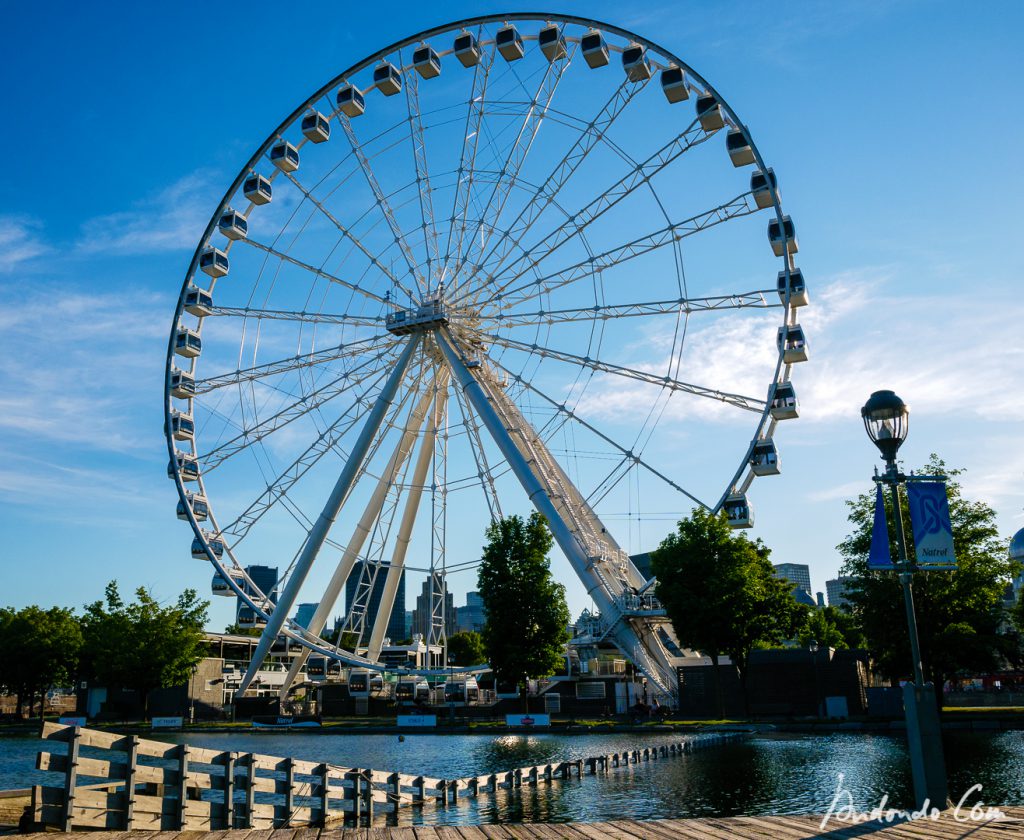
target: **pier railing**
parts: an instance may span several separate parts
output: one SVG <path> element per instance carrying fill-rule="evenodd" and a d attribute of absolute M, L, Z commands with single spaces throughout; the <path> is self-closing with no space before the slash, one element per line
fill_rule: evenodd
<path fill-rule="evenodd" d="M 51 723 L 43 726 L 42 740 L 67 744 L 66 753 L 39 752 L 36 769 L 63 773 L 61 785 L 32 787 L 33 823 L 60 829 L 141 830 L 188 830 L 263 829 L 326 825 L 343 821 L 358 822 L 405 807 L 445 806 L 501 791 L 608 773 L 617 768 L 676 757 L 741 737 L 741 733 L 706 734 L 690 740 L 575 760 L 516 768 L 508 771 L 456 779 L 443 779 L 239 752 L 224 752 Z"/>

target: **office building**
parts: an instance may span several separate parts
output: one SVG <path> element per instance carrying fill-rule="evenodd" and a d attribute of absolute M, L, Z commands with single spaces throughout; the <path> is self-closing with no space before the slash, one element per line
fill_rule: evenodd
<path fill-rule="evenodd" d="M 403 568 L 388 621 L 385 636 L 395 642 L 406 638 L 405 627 L 405 571 Z M 363 642 L 367 643 L 380 610 L 381 598 L 388 570 L 388 566 L 380 566 L 374 579 L 366 606 Z M 350 616 L 359 591 L 361 576 L 367 575 L 364 587 L 368 586 L 369 576 L 374 570 L 373 566 L 362 561 L 357 561 L 346 583 L 346 615 Z"/>
<path fill-rule="evenodd" d="M 826 589 L 828 602 L 829 606 L 841 608 L 849 608 L 850 603 L 847 597 L 850 579 L 846 577 L 840 577 L 826 581 Z"/>
<path fill-rule="evenodd" d="M 319 604 L 317 603 L 302 603 L 298 605 L 294 620 L 301 627 L 308 629 L 310 623 Z"/>
<path fill-rule="evenodd" d="M 429 575 L 422 585 L 421 593 L 417 597 L 413 612 L 411 632 L 413 636 L 420 633 L 425 641 L 430 641 L 431 617 L 431 601 L 430 597 L 431 581 Z M 447 591 L 443 577 L 440 573 L 435 573 L 436 589 L 443 591 L 444 601 L 443 610 L 445 635 L 451 635 L 455 632 L 456 620 L 456 614 L 453 595 Z"/>
<path fill-rule="evenodd" d="M 777 578 L 788 580 L 795 584 L 796 588 L 802 589 L 810 598 L 812 607 L 815 604 L 810 579 L 809 566 L 805 564 L 787 563 L 780 563 L 773 566 Z"/>
<path fill-rule="evenodd" d="M 273 591 L 278 583 L 278 571 L 277 567 L 253 565 L 245 568 L 246 573 L 251 581 L 264 595 L 268 595 L 274 604 L 277 600 L 277 592 Z M 236 622 L 243 627 L 261 626 L 261 622 L 257 622 L 254 611 L 239 598 L 236 598 Z"/>
<path fill-rule="evenodd" d="M 480 593 L 473 591 L 466 593 L 466 604 L 457 608 L 456 613 L 456 632 L 482 632 L 486 619 L 486 612 Z"/>

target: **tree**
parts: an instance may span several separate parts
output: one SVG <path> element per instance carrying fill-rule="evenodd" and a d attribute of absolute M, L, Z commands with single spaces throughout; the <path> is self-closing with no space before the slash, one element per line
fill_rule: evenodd
<path fill-rule="evenodd" d="M 487 663 L 487 658 L 481 634 L 474 631 L 463 631 L 454 634 L 447 639 L 449 658 L 454 665 L 466 667 Z"/>
<path fill-rule="evenodd" d="M 864 643 L 863 636 L 853 616 L 832 606 L 826 607 L 810 611 L 807 623 L 800 632 L 799 639 L 802 646 L 806 648 L 813 640 L 821 646 L 837 649 L 860 648 Z"/>
<path fill-rule="evenodd" d="M 255 637 L 261 636 L 263 630 L 253 627 L 243 627 L 236 622 L 226 626 L 224 632 L 225 634 L 232 635 Z"/>
<path fill-rule="evenodd" d="M 719 665 L 721 656 L 728 656 L 739 671 L 745 703 L 748 653 L 757 646 L 778 644 L 794 636 L 806 621 L 806 609 L 793 598 L 791 582 L 776 578 L 769 560 L 770 550 L 760 539 L 751 542 L 745 534 L 732 532 L 724 514 L 715 515 L 703 509 L 695 509 L 690 516 L 679 521 L 676 533 L 670 534 L 652 554 L 652 570 L 658 580 L 656 595 L 664 606 L 680 643 L 685 647 L 698 650 L 710 658 L 714 667 L 719 717 L 725 717 Z"/>
<path fill-rule="evenodd" d="M 37 700 L 42 714 L 46 692 L 53 687 L 69 685 L 73 680 L 82 644 L 82 637 L 78 622 L 71 610 L 56 607 L 45 610 L 37 606 L 29 606 L 17 611 L 7 608 L 0 610 L 0 681 L 5 689 L 16 696 L 16 714 L 20 716 L 26 700 L 30 716 Z"/>
<path fill-rule="evenodd" d="M 995 512 L 985 503 L 964 499 L 958 477 L 964 470 L 947 468 L 945 462 L 933 454 L 921 472 L 946 477 L 957 570 L 914 573 L 912 585 L 925 677 L 935 685 L 940 705 L 946 680 L 960 675 L 996 669 L 1013 642 L 1001 626 L 1005 617 L 1001 600 L 1014 568 L 995 524 Z M 896 573 L 867 569 L 876 494 L 867 493 L 847 502 L 853 531 L 837 548 L 845 559 L 842 574 L 852 578 L 848 597 L 874 659 L 882 673 L 894 679 L 913 675 L 903 593 Z M 901 506 L 909 556 L 914 557 L 909 508 L 904 494 Z M 892 558 L 897 558 L 894 522 L 888 493 L 885 499 Z"/>
<path fill-rule="evenodd" d="M 204 628 L 209 602 L 199 600 L 195 590 L 186 589 L 172 606 L 163 607 L 143 588 L 137 589 L 135 602 L 126 604 L 120 595 L 116 582 L 112 581 L 106 586 L 105 599 L 88 605 L 82 618 L 83 638 L 83 662 L 89 675 L 109 687 L 117 686 L 137 691 L 145 708 L 150 690 L 184 684 L 189 680 L 196 666 L 205 654 Z"/>
<path fill-rule="evenodd" d="M 519 686 L 525 707 L 527 679 L 548 677 L 560 666 L 569 637 L 568 628 L 570 614 L 565 598 L 565 587 L 552 579 L 548 556 L 553 540 L 543 516 L 534 512 L 526 522 L 519 516 L 506 517 L 491 524 L 486 531 L 487 540 L 478 576 L 478 589 L 486 611 L 487 619 L 481 636 L 486 657 L 499 680 Z"/>

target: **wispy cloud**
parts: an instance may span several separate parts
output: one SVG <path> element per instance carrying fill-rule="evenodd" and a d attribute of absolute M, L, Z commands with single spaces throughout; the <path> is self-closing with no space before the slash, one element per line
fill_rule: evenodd
<path fill-rule="evenodd" d="M 221 181 L 212 171 L 200 170 L 184 177 L 156 193 L 133 203 L 131 209 L 90 219 L 82 227 L 81 234 L 76 246 L 78 252 L 87 255 L 101 253 L 133 254 L 185 250 L 194 248 L 220 198 Z"/>
<path fill-rule="evenodd" d="M 37 221 L 26 216 L 4 215 L 0 217 L 0 273 L 9 273 L 28 261 L 47 252 L 48 247 L 40 236 L 42 225 Z"/>

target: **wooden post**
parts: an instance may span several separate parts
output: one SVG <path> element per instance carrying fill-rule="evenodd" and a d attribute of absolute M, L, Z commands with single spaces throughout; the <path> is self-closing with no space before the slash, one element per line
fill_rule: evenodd
<path fill-rule="evenodd" d="M 284 770 L 285 774 L 284 785 L 284 798 L 285 796 L 283 826 L 287 827 L 291 826 L 294 810 L 294 794 L 295 790 L 294 771 L 294 760 L 289 757 L 284 759 Z"/>
<path fill-rule="evenodd" d="M 358 828 L 360 819 L 360 775 L 358 771 L 354 770 L 345 774 L 345 778 L 351 785 L 345 792 L 346 798 L 350 798 L 352 806 L 350 812 L 355 824 Z"/>
<path fill-rule="evenodd" d="M 80 727 L 74 726 L 68 741 L 67 756 L 67 765 L 64 788 L 64 812 L 62 818 L 62 831 L 69 832 L 72 828 L 74 802 L 76 789 L 79 752 Z"/>
<path fill-rule="evenodd" d="M 330 772 L 330 765 L 326 763 L 322 763 L 316 769 L 316 773 L 319 777 L 321 786 L 320 799 L 322 814 L 322 818 L 321 825 L 326 827 L 329 818 Z"/>
<path fill-rule="evenodd" d="M 178 811 L 177 816 L 178 826 L 180 830 L 185 830 L 187 819 L 186 811 L 187 803 L 188 775 L 190 747 L 186 744 L 181 744 L 178 750 L 179 754 L 178 767 L 179 778 L 178 781 Z"/>
<path fill-rule="evenodd" d="M 255 827 L 253 818 L 255 789 L 256 769 L 256 762 L 253 754 L 250 753 L 245 755 L 243 759 L 246 763 L 245 802 L 245 818 L 241 827 L 252 829 Z"/>
<path fill-rule="evenodd" d="M 373 769 L 365 769 L 365 776 L 366 785 L 365 796 L 365 811 L 368 821 L 368 825 L 372 826 L 374 814 L 373 781 Z"/>
<path fill-rule="evenodd" d="M 400 774 L 396 772 L 389 775 L 387 780 L 388 799 L 394 803 L 394 810 L 396 815 L 401 805 L 401 789 Z"/>
<path fill-rule="evenodd" d="M 140 738 L 135 735 L 130 735 L 125 774 L 125 828 L 130 831 L 135 828 L 134 812 L 136 800 L 135 782 L 139 744 Z"/>
<path fill-rule="evenodd" d="M 235 764 L 237 756 L 236 752 L 225 752 L 219 758 L 224 767 L 224 829 L 229 830 L 234 828 L 234 821 Z M 211 818 L 211 829 L 213 828 Z"/>
<path fill-rule="evenodd" d="M 577 774 L 577 778 L 582 779 L 583 773 L 583 759 L 579 759 L 575 762 Z"/>
<path fill-rule="evenodd" d="M 413 803 L 425 804 L 426 799 L 425 792 L 425 781 L 423 776 L 418 776 L 414 782 Z"/>

